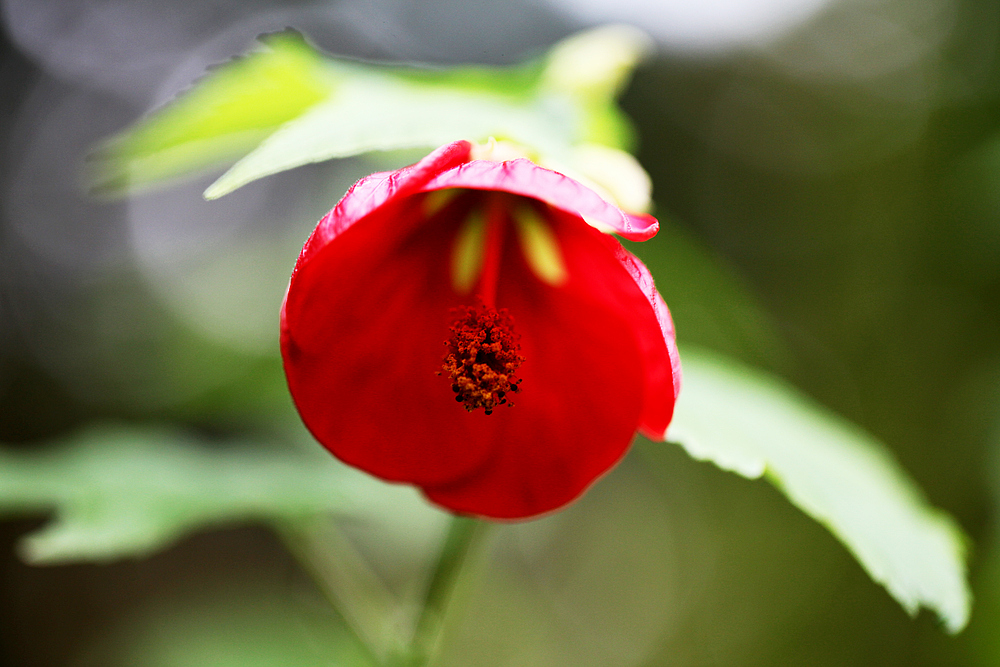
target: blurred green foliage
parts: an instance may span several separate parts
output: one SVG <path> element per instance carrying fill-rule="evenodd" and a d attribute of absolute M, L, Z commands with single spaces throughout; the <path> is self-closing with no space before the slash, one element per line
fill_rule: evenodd
<path fill-rule="evenodd" d="M 412 489 L 378 483 L 339 464 L 317 445 L 276 447 L 233 442 L 212 446 L 194 437 L 165 429 L 96 426 L 43 450 L 24 452 L 0 450 L 0 511 L 8 515 L 54 511 L 52 523 L 25 537 L 20 546 L 21 555 L 32 564 L 55 564 L 82 560 L 104 562 L 129 557 L 142 557 L 166 548 L 189 531 L 253 520 L 284 527 L 330 515 L 353 520 L 374 520 L 390 506 L 393 519 L 407 515 L 411 531 L 421 523 L 412 514 L 434 512 L 421 503 Z"/>
<path fill-rule="evenodd" d="M 235 157 L 244 156 L 206 191 L 206 198 L 215 199 L 262 177 L 310 163 L 369 152 L 419 148 L 430 149 L 460 139 L 484 142 L 491 137 L 528 147 L 533 154 L 572 164 L 572 146 L 594 143 L 612 148 L 628 148 L 633 137 L 630 125 L 613 101 L 648 43 L 638 30 L 612 26 L 568 41 L 545 58 L 514 67 L 437 70 L 374 65 L 322 57 L 293 32 L 266 37 L 263 50 L 216 69 L 176 101 L 108 141 L 93 154 L 89 178 L 95 192 L 120 195 L 142 185 Z"/>
<path fill-rule="evenodd" d="M 199 590 L 183 589 L 164 596 L 156 605 L 143 609 L 106 630 L 83 651 L 75 663 L 76 667 L 170 667 L 182 665 L 212 665 L 218 667 L 271 667 L 275 665 L 293 665 L 297 667 L 374 667 L 375 663 L 341 626 L 325 602 L 306 589 L 290 597 L 287 583 L 280 581 L 258 581 L 245 585 L 238 596 L 232 595 L 234 579 L 223 575 Z"/>
<path fill-rule="evenodd" d="M 127 133 L 108 139 L 93 155 L 88 177 L 96 194 L 113 194 L 242 156 L 281 126 L 330 94 L 338 82 L 318 54 L 294 33 L 280 33 L 266 37 L 267 50 L 251 54 L 210 72 L 188 92 Z"/>

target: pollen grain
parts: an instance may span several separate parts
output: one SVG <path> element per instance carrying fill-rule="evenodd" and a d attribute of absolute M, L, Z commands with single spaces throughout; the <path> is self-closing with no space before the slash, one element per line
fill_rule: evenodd
<path fill-rule="evenodd" d="M 514 320 L 506 309 L 497 310 L 480 303 L 470 306 L 460 306 L 452 310 L 453 322 L 450 327 L 451 335 L 444 343 L 448 349 L 438 373 L 449 380 L 457 402 L 462 403 L 469 413 L 482 407 L 489 416 L 498 405 L 506 404 L 512 407 L 510 396 L 520 391 L 521 379 L 516 377 L 516 371 L 525 360 L 520 351 L 519 335 L 514 331 Z"/>

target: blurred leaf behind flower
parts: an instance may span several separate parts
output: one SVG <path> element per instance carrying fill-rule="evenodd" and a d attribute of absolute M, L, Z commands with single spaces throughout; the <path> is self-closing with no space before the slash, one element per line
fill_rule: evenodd
<path fill-rule="evenodd" d="M 260 178 L 305 164 L 369 152 L 434 147 L 459 139 L 483 142 L 492 137 L 529 148 L 539 164 L 550 160 L 581 179 L 595 184 L 614 198 L 620 176 L 608 182 L 599 166 L 587 159 L 587 147 L 600 146 L 621 161 L 635 163 L 628 151 L 634 143 L 632 127 L 614 100 L 637 62 L 649 49 L 648 39 L 638 30 L 615 25 L 568 38 L 544 58 L 505 68 L 466 67 L 444 70 L 370 64 L 322 56 L 295 33 L 285 32 L 263 37 L 263 49 L 215 69 L 180 98 L 103 143 L 93 154 L 86 178 L 94 193 L 113 197 L 178 176 L 243 157 L 205 192 L 212 200 Z M 648 179 L 636 162 L 632 170 L 646 196 L 635 208 L 648 206 Z M 629 182 L 624 188 L 632 193 L 637 187 Z M 580 53 L 591 54 L 581 63 Z"/>
<path fill-rule="evenodd" d="M 278 526 L 310 521 L 328 515 L 380 524 L 397 521 L 408 526 L 401 534 L 416 538 L 440 530 L 444 516 L 427 505 L 412 488 L 382 484 L 339 463 L 316 446 L 268 446 L 247 442 L 229 442 L 224 447 L 208 445 L 199 439 L 175 430 L 114 426 L 94 426 L 47 448 L 35 451 L 0 450 L 0 513 L 11 515 L 53 511 L 53 521 L 23 538 L 19 549 L 28 563 L 53 564 L 77 561 L 106 561 L 147 556 L 166 547 L 193 530 L 256 520 Z"/>
<path fill-rule="evenodd" d="M 280 33 L 268 37 L 266 43 L 270 48 L 234 60 L 208 73 L 187 92 L 128 131 L 106 140 L 93 154 L 86 177 L 94 194 L 118 196 L 133 188 L 235 159 L 246 153 L 276 129 L 331 93 L 336 83 L 326 70 L 319 55 L 294 34 Z"/>

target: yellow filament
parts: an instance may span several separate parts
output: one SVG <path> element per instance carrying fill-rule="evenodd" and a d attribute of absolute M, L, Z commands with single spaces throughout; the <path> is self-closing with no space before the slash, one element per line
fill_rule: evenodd
<path fill-rule="evenodd" d="M 515 217 L 519 241 L 527 263 L 538 278 L 549 285 L 558 286 L 564 283 L 567 278 L 567 271 L 558 242 L 549 224 L 540 218 L 534 210 L 526 207 L 520 210 Z"/>
<path fill-rule="evenodd" d="M 424 214 L 428 218 L 434 215 L 455 198 L 460 190 L 456 188 L 448 188 L 430 192 L 426 195 L 423 202 Z"/>
<path fill-rule="evenodd" d="M 452 284 L 456 291 L 462 294 L 468 294 L 481 273 L 483 265 L 484 233 L 485 224 L 482 216 L 478 211 L 472 213 L 461 226 L 456 236 L 451 257 L 451 270 Z"/>

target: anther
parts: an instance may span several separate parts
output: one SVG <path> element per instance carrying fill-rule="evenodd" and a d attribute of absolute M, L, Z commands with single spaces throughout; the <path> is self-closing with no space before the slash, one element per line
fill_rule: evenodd
<path fill-rule="evenodd" d="M 519 337 L 515 332 L 513 318 L 506 309 L 496 310 L 480 302 L 472 306 L 461 306 L 452 310 L 453 322 L 450 327 L 451 335 L 444 343 L 448 349 L 438 375 L 445 375 L 450 382 L 457 402 L 464 403 L 465 409 L 470 412 L 482 407 L 487 415 L 491 414 L 496 406 L 503 404 L 512 405 L 507 396 L 519 392 L 521 379 L 514 374 L 524 360 L 520 353 Z"/>

